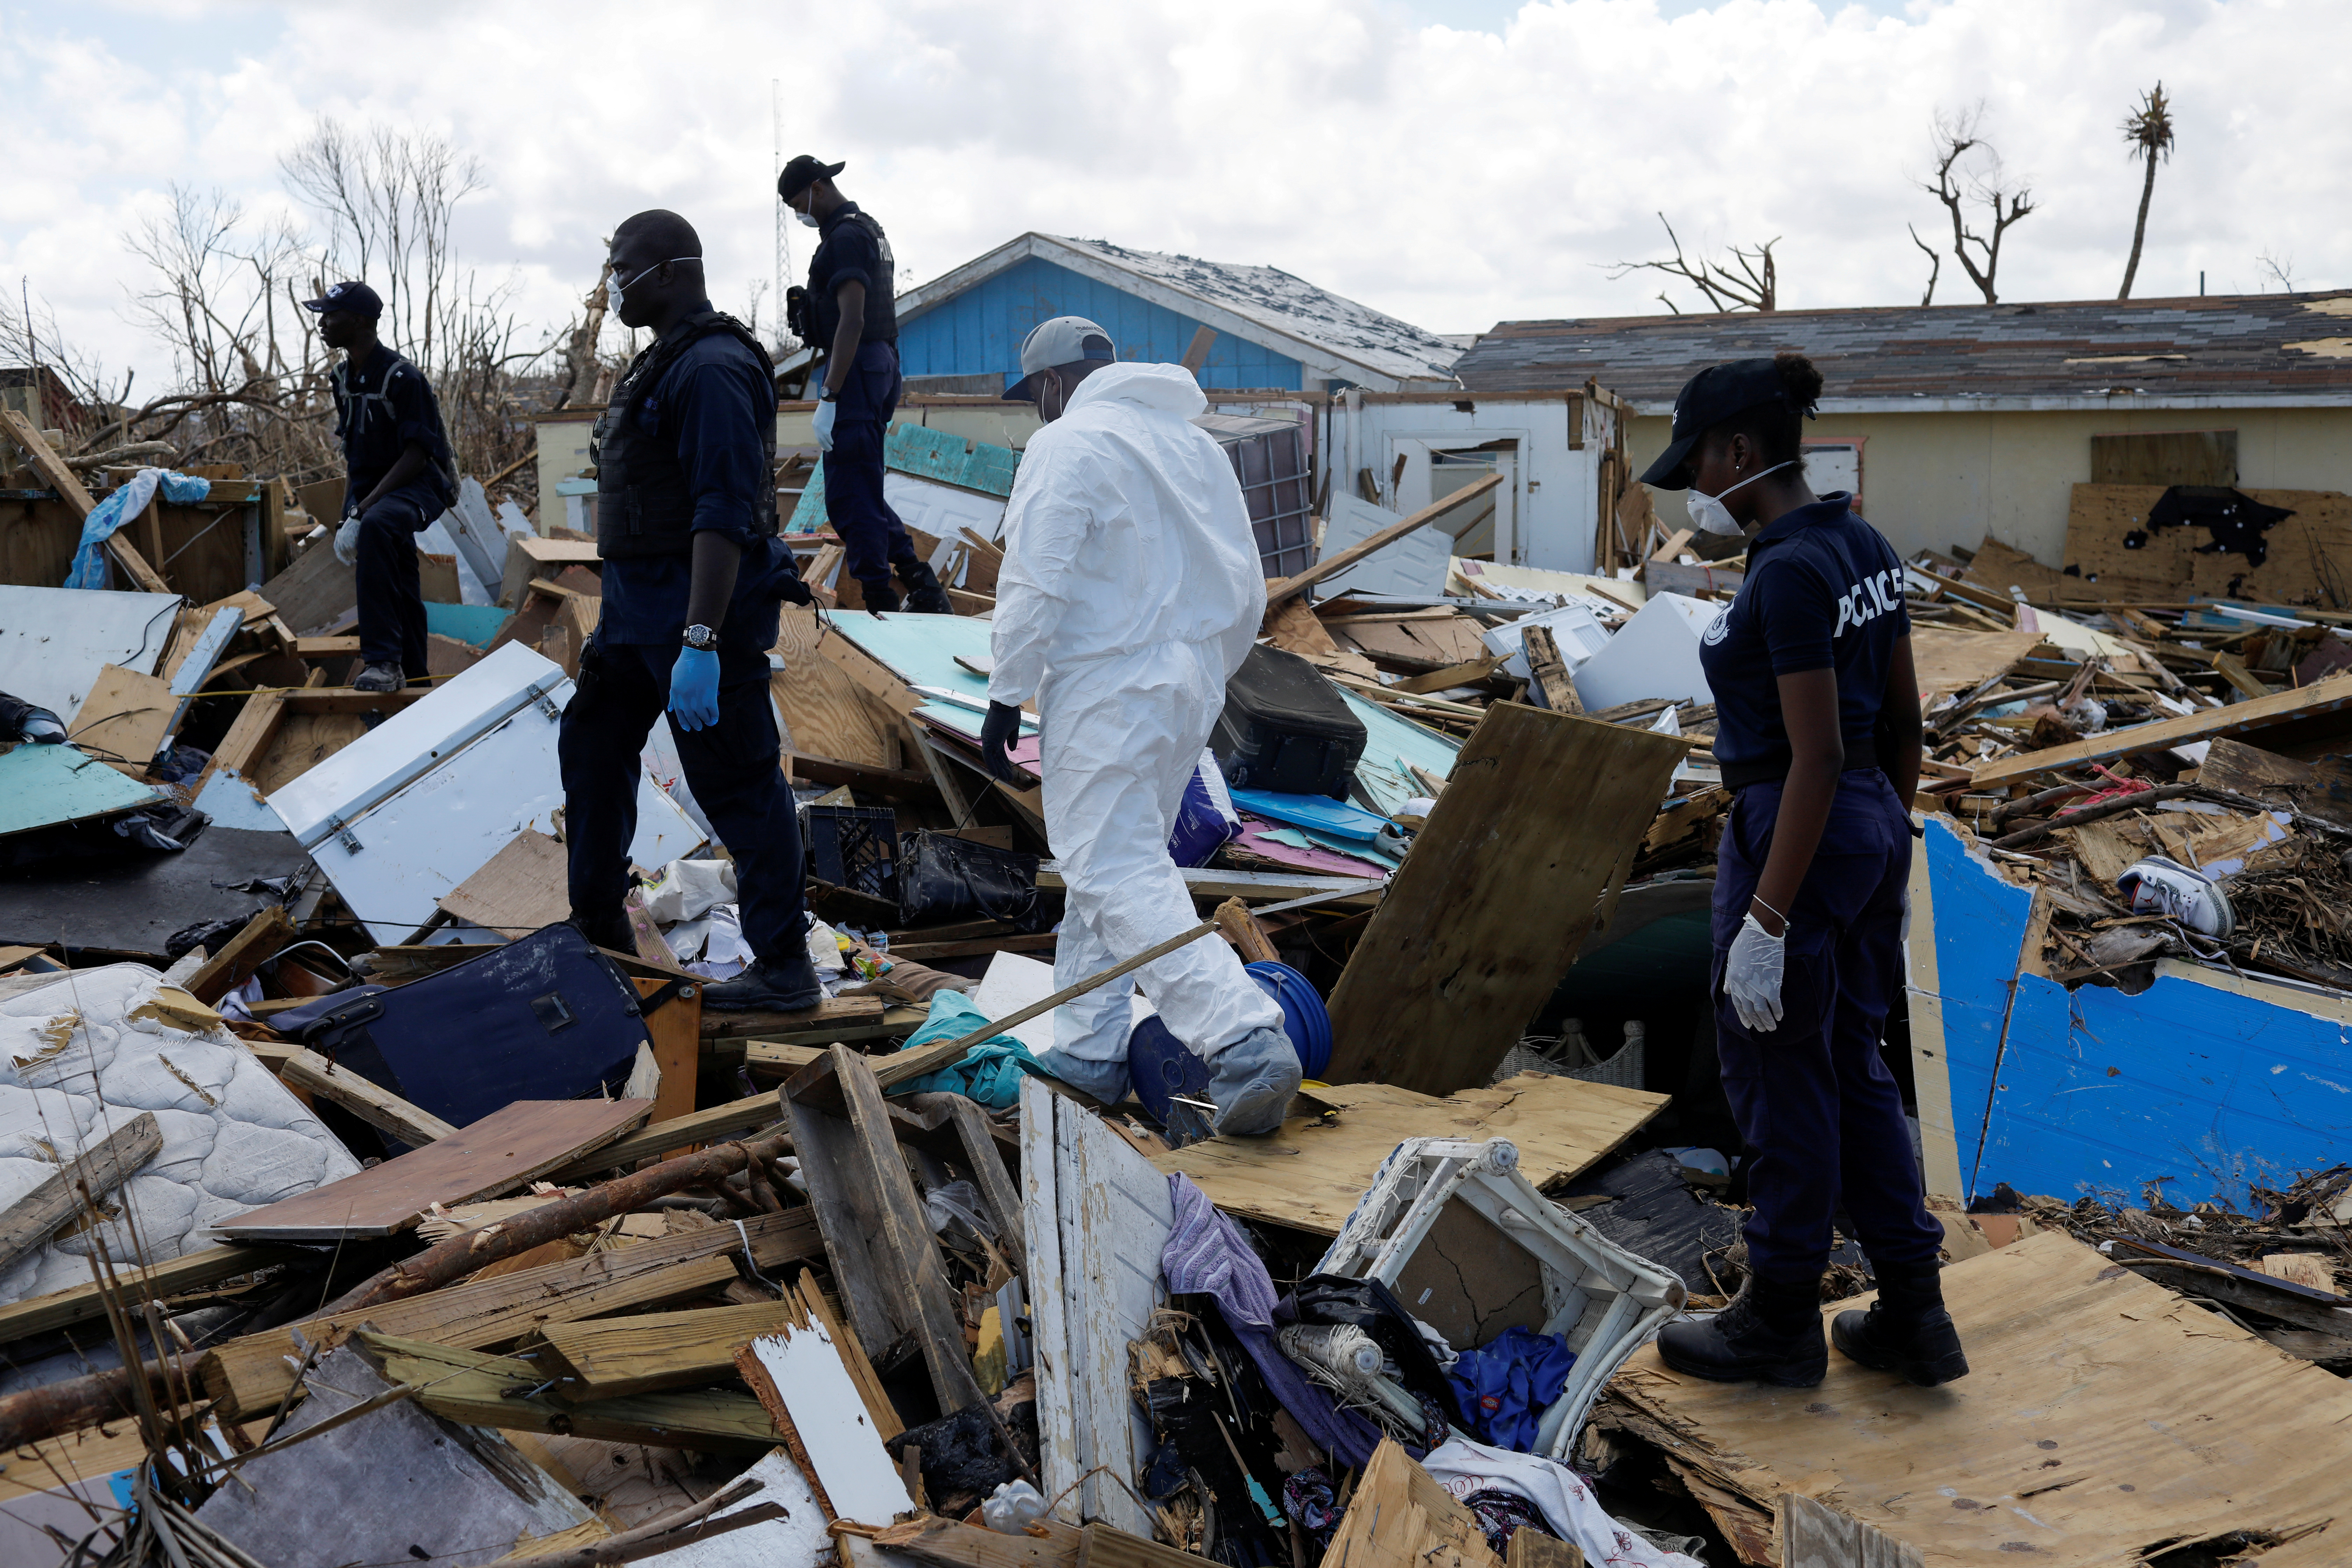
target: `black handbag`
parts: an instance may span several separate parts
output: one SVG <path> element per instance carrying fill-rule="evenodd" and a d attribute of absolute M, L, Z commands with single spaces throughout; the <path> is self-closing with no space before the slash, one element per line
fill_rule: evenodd
<path fill-rule="evenodd" d="M 1051 922 L 1042 920 L 1036 881 L 1038 858 L 940 832 L 920 831 L 905 834 L 900 840 L 898 881 L 901 925 L 909 928 L 980 917 L 993 920 L 1021 932 L 1039 931 Z"/>

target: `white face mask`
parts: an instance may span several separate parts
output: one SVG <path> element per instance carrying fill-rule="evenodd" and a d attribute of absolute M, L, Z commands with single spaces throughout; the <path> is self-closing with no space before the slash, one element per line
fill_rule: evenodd
<path fill-rule="evenodd" d="M 819 220 L 812 210 L 793 209 L 795 218 L 801 225 L 813 228 L 820 226 Z"/>
<path fill-rule="evenodd" d="M 608 309 L 616 318 L 623 309 L 625 287 L 615 272 L 607 287 Z M 643 269 L 627 281 L 632 284 L 644 279 L 662 266 L 683 261 L 698 261 L 701 258 L 677 258 L 668 262 L 656 263 Z"/>
<path fill-rule="evenodd" d="M 1795 458 L 1766 469 L 1739 481 L 1717 496 L 1710 496 L 1693 489 L 1686 491 L 1685 503 L 1690 519 L 1705 532 L 1735 536 L 1744 531 L 1724 503 L 1722 498 L 1769 474 L 1796 464 Z"/>

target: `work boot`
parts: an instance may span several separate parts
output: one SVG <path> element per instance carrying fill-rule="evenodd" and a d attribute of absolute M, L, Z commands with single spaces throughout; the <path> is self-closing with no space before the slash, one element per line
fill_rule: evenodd
<path fill-rule="evenodd" d="M 1836 1315 L 1831 1332 L 1837 1348 L 1847 1357 L 1874 1370 L 1894 1371 L 1914 1384 L 1932 1387 L 1966 1376 L 1969 1370 L 1957 1329 L 1942 1300 L 1939 1266 L 1934 1262 L 1898 1266 L 1873 1264 L 1881 1293 L 1866 1311 L 1850 1310 Z"/>
<path fill-rule="evenodd" d="M 406 679 L 404 668 L 395 662 L 368 663 L 352 684 L 352 689 L 357 691 L 376 694 L 394 692 L 404 689 Z"/>
<path fill-rule="evenodd" d="M 898 563 L 896 573 L 907 590 L 905 607 L 908 613 L 947 615 L 953 613 L 952 605 L 933 569 L 928 563 L 916 561 Z"/>
<path fill-rule="evenodd" d="M 703 989 L 704 1006 L 708 1010 L 800 1012 L 817 1007 L 824 994 L 808 954 L 803 947 L 778 959 L 758 959 L 734 978 L 709 983 Z"/>
<path fill-rule="evenodd" d="M 1046 1074 L 1096 1099 L 1106 1106 L 1115 1105 L 1127 1099 L 1131 1083 L 1128 1065 L 1124 1060 L 1098 1061 L 1082 1058 L 1051 1047 L 1037 1056 L 1038 1064 Z"/>
<path fill-rule="evenodd" d="M 898 612 L 901 607 L 901 599 L 896 589 L 888 584 L 887 580 L 879 586 L 868 583 L 859 580 L 864 609 L 869 612 L 886 614 Z"/>
<path fill-rule="evenodd" d="M 1213 1130 L 1223 1136 L 1245 1136 L 1277 1131 L 1290 1101 L 1303 1077 L 1298 1055 L 1286 1033 L 1278 1026 L 1259 1028 L 1209 1058 L 1211 1072 L 1209 1097 L 1218 1109 Z"/>
<path fill-rule="evenodd" d="M 1826 1374 L 1827 1352 L 1820 1314 L 1818 1280 L 1777 1283 L 1754 1277 L 1731 1304 L 1709 1319 L 1672 1322 L 1658 1334 L 1660 1358 L 1673 1370 L 1712 1381 L 1737 1382 L 1754 1380 L 1784 1386 L 1809 1387 L 1819 1384 Z"/>
<path fill-rule="evenodd" d="M 625 953 L 632 953 L 635 951 L 634 931 L 625 915 L 617 911 L 605 916 L 590 916 L 574 910 L 569 915 L 566 921 L 598 947 Z"/>

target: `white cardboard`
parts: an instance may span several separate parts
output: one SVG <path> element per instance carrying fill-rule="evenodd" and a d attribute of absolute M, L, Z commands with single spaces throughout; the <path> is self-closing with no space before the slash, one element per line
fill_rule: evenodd
<path fill-rule="evenodd" d="M 1658 698 L 1707 704 L 1715 701 L 1698 658 L 1705 631 L 1727 606 L 1669 592 L 1651 595 L 1638 613 L 1572 675 L 1580 699 L 1588 710 L 1599 710 L 1638 700 Z"/>

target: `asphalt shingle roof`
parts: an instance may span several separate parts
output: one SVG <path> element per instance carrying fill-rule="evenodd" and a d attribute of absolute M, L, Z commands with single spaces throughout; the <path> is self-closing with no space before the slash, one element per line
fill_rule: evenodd
<path fill-rule="evenodd" d="M 1810 356 L 1825 377 L 1825 398 L 2092 396 L 2127 391 L 2140 395 L 2271 396 L 2352 392 L 2352 291 L 2105 301 L 1861 309 L 1502 322 L 1453 365 L 1466 389 L 1494 392 L 1579 387 L 1589 378 L 1642 405 L 1668 405 L 1688 376 L 1709 363 L 1795 349 Z"/>

